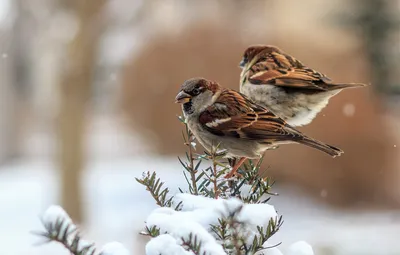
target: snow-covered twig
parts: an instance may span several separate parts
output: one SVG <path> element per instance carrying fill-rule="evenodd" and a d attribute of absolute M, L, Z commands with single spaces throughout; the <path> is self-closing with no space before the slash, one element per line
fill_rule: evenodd
<path fill-rule="evenodd" d="M 130 253 L 121 243 L 117 242 L 112 242 L 105 244 L 101 249 L 100 255 L 130 255 Z"/>
<path fill-rule="evenodd" d="M 96 253 L 95 243 L 83 240 L 77 227 L 70 218 L 63 208 L 57 205 L 51 205 L 44 213 L 41 218 L 45 231 L 35 232 L 32 233 L 45 238 L 44 243 L 53 242 L 57 242 L 63 245 L 71 254 L 78 255 L 93 255 L 97 254 L 102 255 L 130 255 L 129 251 L 124 248 L 122 244 L 116 242 L 112 242 L 104 245 L 99 253 Z"/>
<path fill-rule="evenodd" d="M 184 247 L 188 247 L 186 240 L 198 240 L 190 247 L 198 247 L 200 250 L 200 254 L 226 254 L 227 251 L 241 251 L 232 254 L 246 254 L 242 252 L 255 252 L 263 248 L 263 243 L 267 241 L 272 235 L 276 233 L 282 223 L 281 220 L 277 220 L 277 215 L 273 206 L 266 204 L 245 204 L 237 198 L 223 199 L 216 199 L 193 195 L 185 193 L 181 193 L 175 195 L 172 201 L 173 205 L 180 204 L 180 212 L 169 208 L 159 208 L 153 211 L 146 220 L 146 228 L 151 229 L 157 226 L 159 233 L 169 234 L 175 241 L 175 243 Z M 153 240 L 151 246 L 155 245 Z M 167 255 L 167 253 L 160 253 Z"/>
<path fill-rule="evenodd" d="M 178 255 L 199 254 L 204 255 L 233 254 L 237 255 L 264 254 L 283 254 L 276 248 L 280 243 L 272 245 L 268 243 L 269 239 L 278 232 L 283 223 L 282 216 L 278 216 L 273 206 L 267 203 L 272 195 L 278 195 L 270 191 L 273 183 L 269 178 L 262 177 L 260 171 L 262 159 L 255 164 L 250 160 L 238 170 L 242 177 L 227 180 L 222 177 L 230 167 L 223 163 L 225 151 L 218 151 L 218 146 L 213 147 L 211 151 L 199 156 L 195 160 L 192 150 L 192 136 L 183 118 L 179 118 L 185 126 L 186 136 L 183 132 L 184 144 L 190 148 L 186 154 L 187 162 L 179 161 L 185 169 L 183 172 L 189 188 L 187 193 L 180 187 L 180 193 L 169 196 L 169 204 L 158 203 L 163 207 L 155 209 L 147 218 L 145 229 L 140 233 L 152 237 L 146 247 L 146 255 L 165 255 L 174 254 Z M 201 160 L 211 160 L 211 167 L 200 169 Z M 153 172 L 153 183 L 162 183 Z M 146 188 L 151 191 L 162 189 L 150 186 Z M 197 165 L 193 162 L 198 159 Z M 143 180 L 137 180 L 143 184 Z M 158 197 L 151 194 L 155 199 Z"/>
<path fill-rule="evenodd" d="M 53 205 L 48 208 L 43 215 L 41 219 L 44 227 L 45 227 L 45 231 L 41 232 L 35 232 L 33 233 L 41 236 L 45 238 L 45 242 L 49 242 L 54 241 L 60 243 L 73 254 L 86 255 L 91 255 L 95 254 L 95 249 L 94 244 L 81 239 L 80 234 L 77 227 L 72 221 L 66 212 L 59 206 Z"/>

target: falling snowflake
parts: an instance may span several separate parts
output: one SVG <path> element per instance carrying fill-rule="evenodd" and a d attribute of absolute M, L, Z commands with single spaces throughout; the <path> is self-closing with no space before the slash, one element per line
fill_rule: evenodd
<path fill-rule="evenodd" d="M 3 53 L 2 56 L 3 59 L 8 58 L 8 54 L 7 53 Z"/>
<path fill-rule="evenodd" d="M 117 79 L 117 75 L 115 73 L 111 73 L 110 76 L 110 80 L 112 81 L 116 81 Z"/>
<path fill-rule="evenodd" d="M 354 104 L 348 103 L 343 106 L 343 113 L 346 117 L 350 117 L 354 116 L 355 112 L 355 108 Z"/>
<path fill-rule="evenodd" d="M 320 195 L 322 198 L 326 198 L 328 194 L 328 193 L 326 189 L 322 189 L 324 190 L 321 190 Z"/>

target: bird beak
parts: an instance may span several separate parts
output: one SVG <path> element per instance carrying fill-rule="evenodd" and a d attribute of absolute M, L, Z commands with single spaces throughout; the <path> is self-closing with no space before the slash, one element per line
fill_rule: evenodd
<path fill-rule="evenodd" d="M 175 103 L 179 103 L 181 104 L 186 103 L 190 101 L 192 97 L 188 94 L 183 91 L 180 91 L 176 97 L 175 99 Z"/>
<path fill-rule="evenodd" d="M 245 60 L 243 58 L 239 64 L 239 66 L 240 68 L 244 68 L 246 64 Z"/>

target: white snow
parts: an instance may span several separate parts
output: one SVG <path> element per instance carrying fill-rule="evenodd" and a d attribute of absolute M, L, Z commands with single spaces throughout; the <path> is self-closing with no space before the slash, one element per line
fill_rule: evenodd
<path fill-rule="evenodd" d="M 48 207 L 48 209 L 43 213 L 42 220 L 46 223 L 51 224 L 55 223 L 58 219 L 62 220 L 67 223 L 72 223 L 72 221 L 69 216 L 61 206 L 57 205 L 52 205 Z"/>
<path fill-rule="evenodd" d="M 272 248 L 267 249 L 257 252 L 256 255 L 283 255 L 283 254 L 278 248 L 274 247 Z"/>
<path fill-rule="evenodd" d="M 158 208 L 154 210 L 146 220 L 146 226 L 150 228 L 154 226 L 160 227 L 160 232 L 169 234 L 171 238 L 175 238 L 177 242 L 183 238 L 187 239 L 190 233 L 193 233 L 203 245 L 203 252 L 211 254 L 225 254 L 221 246 L 209 231 L 210 225 L 214 225 L 218 224 L 218 219 L 225 218 L 229 216 L 232 212 L 238 211 L 237 218 L 238 222 L 243 222 L 247 229 L 243 229 L 248 235 L 248 240 L 252 242 L 258 226 L 262 226 L 267 227 L 271 218 L 275 218 L 277 215 L 273 206 L 266 204 L 244 204 L 239 200 L 235 198 L 227 199 L 214 199 L 182 193 L 179 193 L 174 196 L 173 205 L 181 204 L 181 211 L 176 211 L 170 208 Z M 152 246 L 163 246 L 153 240 Z M 166 237 L 160 240 L 165 241 Z"/>
<path fill-rule="evenodd" d="M 45 224 L 54 224 L 58 221 L 62 220 L 63 222 L 61 230 L 59 232 L 61 235 L 65 230 L 69 226 L 71 230 L 77 228 L 73 223 L 69 216 L 61 206 L 57 205 L 51 205 L 44 213 L 42 216 L 42 219 Z M 101 249 L 100 255 L 130 255 L 130 253 L 121 243 L 117 242 L 111 242 L 104 245 Z M 78 244 L 78 250 L 81 250 L 88 246 L 92 246 L 93 242 L 86 241 L 82 237 Z M 73 238 L 71 235 L 69 242 L 71 243 Z"/>
<path fill-rule="evenodd" d="M 182 168 L 175 158 L 160 158 L 132 157 L 127 160 L 116 160 L 113 156 L 102 161 L 98 157 L 91 159 L 83 176 L 84 213 L 86 221 L 80 228 L 84 230 L 83 236 L 95 241 L 100 244 L 113 240 L 121 242 L 134 254 L 143 254 L 146 240 L 137 234 L 143 229 L 145 218 L 157 207 L 151 197 L 142 185 L 135 182 L 134 177 L 140 177 L 143 171 L 155 169 L 173 193 L 177 192 L 176 187 L 185 187 L 185 181 L 178 170 Z M 285 222 L 281 230 L 271 238 L 270 246 L 283 242 L 278 248 L 284 251 L 292 243 L 300 239 L 304 239 L 311 243 L 316 254 L 322 254 L 322 250 L 330 250 L 339 255 L 352 254 L 372 255 L 377 254 L 393 255 L 398 254 L 398 242 L 396 234 L 400 231 L 400 221 L 397 211 L 376 212 L 362 211 L 336 211 L 307 198 L 303 193 L 290 187 L 278 187 L 273 188 L 281 196 L 271 198 L 271 202 L 283 216 Z M 60 180 L 54 164 L 29 160 L 24 162 L 17 162 L 0 167 L 0 205 L 0 227 L 1 241 L 0 254 L 37 255 L 68 254 L 58 243 L 39 246 L 33 246 L 39 239 L 29 232 L 43 230 L 38 212 L 44 211 L 49 205 L 59 203 L 59 190 Z M 380 253 L 381 248 L 385 251 Z M 189 206 L 188 201 L 185 206 Z"/>
<path fill-rule="evenodd" d="M 59 230 L 59 234 L 61 234 L 65 231 L 68 226 L 70 231 L 71 230 L 76 229 L 76 227 L 73 223 L 69 216 L 61 206 L 55 205 L 51 205 L 44 213 L 41 218 L 44 224 L 52 225 L 56 224 L 57 221 L 62 221 L 61 230 L 60 232 Z"/>
<path fill-rule="evenodd" d="M 121 243 L 117 242 L 111 242 L 106 244 L 102 247 L 100 255 L 130 255 L 130 253 Z"/>
<path fill-rule="evenodd" d="M 279 247 L 275 247 L 267 241 L 262 246 L 266 248 L 262 250 L 255 253 L 255 255 L 283 255 L 283 253 L 277 248 Z"/>
<path fill-rule="evenodd" d="M 146 248 L 146 255 L 191 255 L 195 253 L 188 251 L 187 251 L 180 245 L 178 244 L 177 240 L 170 235 L 168 234 L 162 234 L 152 239 L 147 243 Z"/>
<path fill-rule="evenodd" d="M 58 232 L 58 238 L 62 239 L 62 234 L 68 229 L 68 231 L 72 231 L 77 229 L 76 225 L 74 224 L 69 216 L 66 212 L 61 206 L 57 205 L 51 205 L 44 213 L 42 216 L 42 220 L 45 225 L 53 225 L 59 222 L 62 222 L 60 230 Z M 86 241 L 82 237 L 79 241 L 78 245 L 78 249 L 79 251 L 85 248 L 93 245 L 93 242 Z M 74 234 L 73 234 L 69 236 L 68 243 L 71 244 Z M 118 255 L 120 254 L 115 254 Z"/>
<path fill-rule="evenodd" d="M 157 207 L 148 191 L 141 185 L 135 182 L 134 177 L 140 177 L 143 171 L 155 169 L 174 195 L 178 187 L 186 187 L 186 182 L 181 173 L 182 167 L 175 157 L 164 157 L 141 153 L 136 147 L 144 147 L 140 138 L 127 135 L 123 129 L 114 130 L 117 126 L 114 121 L 100 119 L 93 123 L 105 123 L 93 126 L 88 133 L 88 160 L 82 175 L 84 222 L 80 226 L 83 236 L 96 241 L 100 246 L 112 240 L 121 242 L 134 254 L 143 254 L 148 239 L 138 234 L 142 230 L 147 216 Z M 373 255 L 377 254 L 398 255 L 399 248 L 398 235 L 400 231 L 400 218 L 397 210 L 376 211 L 364 210 L 336 210 L 306 196 L 302 191 L 291 186 L 284 187 L 277 183 L 272 190 L 281 196 L 271 198 L 271 202 L 283 217 L 285 222 L 281 230 L 271 238 L 269 247 L 282 242 L 277 248 L 283 252 L 287 251 L 289 245 L 300 239 L 308 240 L 312 246 L 315 254 L 324 254 L 327 250 L 332 254 L 342 255 L 353 254 Z M 50 161 L 54 156 L 28 142 L 26 150 L 32 153 L 27 157 L 8 162 L 0 167 L 0 233 L 1 239 L 0 254 L 33 255 L 70 254 L 57 243 L 38 246 L 32 245 L 38 242 L 38 237 L 29 232 L 43 230 L 39 214 L 51 205 L 60 203 L 60 189 L 61 181 L 56 162 Z M 269 255 L 272 248 L 263 253 Z M 38 137 L 49 139 L 49 131 L 46 137 Z M 127 141 L 123 143 L 115 141 Z"/>
<path fill-rule="evenodd" d="M 262 226 L 265 228 L 267 227 L 270 220 L 274 219 L 278 216 L 274 207 L 274 206 L 267 204 L 248 204 L 244 205 L 242 210 L 238 216 L 238 220 L 247 224 L 250 226 L 252 226 L 255 231 L 257 226 Z"/>
<path fill-rule="evenodd" d="M 239 200 L 235 198 L 225 199 L 214 199 L 197 196 L 185 193 L 179 193 L 174 196 L 173 203 L 175 206 L 182 202 L 182 212 L 177 212 L 194 218 L 198 222 L 202 224 L 202 226 L 207 227 L 211 224 L 215 224 L 218 222 L 218 218 L 226 217 L 232 212 L 243 206 L 237 218 L 240 221 L 247 224 L 256 230 L 256 226 L 267 226 L 271 218 L 275 218 L 277 214 L 274 207 L 268 204 L 244 204 Z"/>
<path fill-rule="evenodd" d="M 95 249 L 94 242 L 90 242 L 82 238 L 79 240 L 78 247 L 78 251 L 82 251 L 84 249 L 88 247 L 90 247 L 90 251 L 93 251 L 91 250 Z"/>
<path fill-rule="evenodd" d="M 289 255 L 314 255 L 314 253 L 312 247 L 307 242 L 303 241 L 298 241 L 289 246 L 288 251 L 286 254 Z"/>
<path fill-rule="evenodd" d="M 181 212 L 168 208 L 158 208 L 154 210 L 146 220 L 146 226 L 150 228 L 154 226 L 159 227 L 161 233 L 167 233 L 178 241 L 182 239 L 189 240 L 189 236 L 192 232 L 202 244 L 201 253 L 219 255 L 217 254 L 226 255 L 220 244 L 218 244 L 214 237 L 209 233 L 203 225 L 198 222 L 196 217 L 201 215 L 195 213 Z M 155 245 L 153 241 L 153 245 L 157 246 L 162 244 L 156 244 Z M 206 210 L 202 212 L 207 213 Z M 165 241 L 163 238 L 161 241 Z"/>
<path fill-rule="evenodd" d="M 264 250 L 259 251 L 254 255 L 314 255 L 314 253 L 312 247 L 307 242 L 303 241 L 299 241 L 294 243 L 289 246 L 286 253 L 282 253 L 278 247 L 280 247 L 281 246 L 276 247 L 267 241 L 263 244 Z"/>

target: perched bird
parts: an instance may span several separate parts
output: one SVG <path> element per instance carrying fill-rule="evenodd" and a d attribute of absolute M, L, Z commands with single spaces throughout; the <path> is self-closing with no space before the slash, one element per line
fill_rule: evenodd
<path fill-rule="evenodd" d="M 281 144 L 297 143 L 306 145 L 322 151 L 334 157 L 339 156 L 343 151 L 338 148 L 323 143 L 306 136 L 289 125 L 283 120 L 267 109 L 254 103 L 245 96 L 239 92 L 221 87 L 218 83 L 202 78 L 193 78 L 185 81 L 176 97 L 176 103 L 182 104 L 183 112 L 189 128 L 203 147 L 210 151 L 213 146 L 219 144 L 218 148 L 227 152 L 225 157 L 232 159 L 241 159 L 233 167 L 232 171 L 225 176 L 227 178 L 232 177 L 246 158 L 257 158 L 261 157 L 265 150 Z"/>
<path fill-rule="evenodd" d="M 304 65 L 299 61 L 276 47 L 265 45 L 257 45 L 249 47 L 245 51 L 240 66 L 242 70 L 240 77 L 240 92 L 244 94 L 257 103 L 269 109 L 288 123 L 293 126 L 302 126 L 310 123 L 316 116 L 328 103 L 329 99 L 344 89 L 349 88 L 362 87 L 366 84 L 356 83 L 333 83 L 327 76 L 312 69 Z"/>

